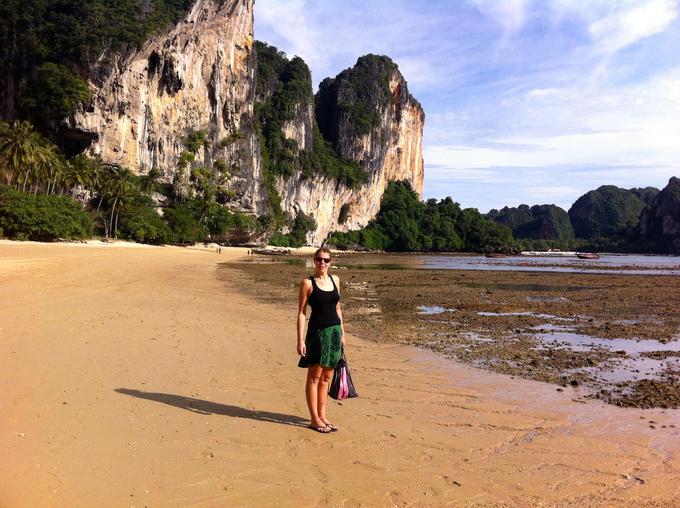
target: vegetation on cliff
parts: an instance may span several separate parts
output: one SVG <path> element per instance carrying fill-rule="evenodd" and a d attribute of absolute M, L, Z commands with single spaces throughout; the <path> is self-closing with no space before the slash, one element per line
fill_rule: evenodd
<path fill-rule="evenodd" d="M 390 103 L 392 99 L 389 84 L 391 76 L 397 69 L 396 65 L 389 57 L 370 54 L 359 58 L 354 66 L 341 72 L 336 78 L 326 78 L 321 82 L 316 97 L 316 117 L 319 127 L 325 138 L 331 141 L 336 149 L 338 148 L 339 134 L 338 126 L 347 125 L 358 137 L 367 134 L 380 125 L 380 114 Z"/>
<path fill-rule="evenodd" d="M 640 235 L 647 245 L 648 250 L 658 251 L 676 254 L 680 254 L 680 178 L 671 177 L 666 187 L 656 194 L 646 209 L 641 213 L 639 229 Z"/>
<path fill-rule="evenodd" d="M 490 210 L 487 216 L 500 224 L 508 226 L 512 231 L 514 237 L 520 239 L 565 240 L 574 239 L 575 235 L 568 215 L 566 211 L 554 205 L 535 205 L 531 207 L 523 204 L 516 208 L 505 207 L 499 211 L 494 209 Z"/>
<path fill-rule="evenodd" d="M 313 118 L 311 127 L 312 131 L 312 143 L 311 150 L 303 150 L 296 141 L 285 137 L 283 130 L 285 122 L 296 120 L 298 124 L 305 126 L 304 110 L 313 107 L 313 97 L 310 71 L 305 62 L 297 56 L 288 61 L 286 54 L 271 46 L 256 40 L 257 63 L 258 71 L 256 89 L 256 127 L 260 135 L 260 147 L 266 179 L 267 174 L 289 177 L 299 170 L 304 178 L 311 178 L 318 174 L 335 179 L 351 188 L 355 188 L 367 181 L 368 177 L 356 162 L 345 160 L 339 157 L 330 144 L 322 135 Z M 273 180 L 267 187 L 268 191 L 273 187 Z"/>
<path fill-rule="evenodd" d="M 305 115 L 313 106 L 313 97 L 310 71 L 305 62 L 297 56 L 289 60 L 285 54 L 274 47 L 256 40 L 257 69 L 255 115 L 255 124 L 259 141 L 264 183 L 268 198 L 269 212 L 261 221 L 264 227 L 274 231 L 268 242 L 282 246 L 298 246 L 304 244 L 306 233 L 316 227 L 314 221 L 300 212 L 295 218 L 288 218 L 281 207 L 281 200 L 276 188 L 276 177 L 290 178 L 297 173 L 303 178 L 312 178 L 319 174 L 333 179 L 351 188 L 356 188 L 368 180 L 368 175 L 357 163 L 340 158 L 329 143 L 322 135 L 313 117 L 310 126 Z M 285 138 L 284 127 L 287 122 L 294 122 L 303 129 L 312 128 L 311 148 L 304 149 L 293 139 Z M 286 226 L 290 231 L 287 235 L 279 232 Z"/>
<path fill-rule="evenodd" d="M 645 203 L 645 205 L 650 205 L 655 197 L 660 191 L 654 187 L 647 187 L 643 188 L 632 188 L 628 190 L 632 193 Z"/>
<path fill-rule="evenodd" d="M 611 185 L 606 185 L 582 195 L 569 209 L 569 216 L 577 237 L 592 240 L 599 238 L 619 235 L 637 226 L 640 213 L 647 204 L 637 196 L 634 192 Z"/>
<path fill-rule="evenodd" d="M 72 113 L 78 104 L 88 100 L 89 94 L 84 78 L 88 76 L 95 78 L 110 65 L 110 58 L 116 53 L 140 47 L 152 34 L 169 27 L 180 19 L 192 4 L 194 0 L 119 0 L 115 2 L 103 0 L 6 0 L 0 3 L 0 117 L 7 119 L 19 117 L 31 121 L 43 131 L 54 130 L 62 119 Z"/>

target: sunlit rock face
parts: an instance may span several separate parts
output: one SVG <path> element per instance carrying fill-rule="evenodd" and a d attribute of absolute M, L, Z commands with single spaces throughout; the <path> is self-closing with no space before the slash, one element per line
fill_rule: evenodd
<path fill-rule="evenodd" d="M 329 179 L 321 177 L 311 180 L 301 180 L 297 184 L 281 179 L 278 185 L 285 209 L 300 211 L 312 216 L 317 221 L 317 229 L 307 237 L 310 243 L 319 244 L 332 230 L 345 231 L 364 227 L 379 209 L 380 200 L 389 182 L 395 180 L 407 180 L 418 194 L 422 196 L 423 182 L 423 166 L 422 149 L 424 114 L 422 107 L 408 92 L 407 85 L 397 67 L 389 58 L 369 55 L 359 59 L 354 67 L 344 71 L 335 78 L 323 80 L 316 98 L 316 119 L 325 138 L 331 141 L 335 149 L 342 157 L 356 161 L 369 173 L 369 182 L 358 189 L 350 189 Z M 342 224 L 338 221 L 343 205 L 346 210 L 346 219 Z"/>
<path fill-rule="evenodd" d="M 194 165 L 212 166 L 218 160 L 225 162 L 226 171 L 222 179 L 234 191 L 235 198 L 244 208 L 257 212 L 261 207 L 259 148 L 253 127 L 254 69 L 253 38 L 253 0 L 198 0 L 186 17 L 169 32 L 149 40 L 141 50 L 126 56 L 119 56 L 104 82 L 98 86 L 92 83 L 94 97 L 91 106 L 76 115 L 74 128 L 96 137 L 89 150 L 94 154 L 100 154 L 105 161 L 120 164 L 142 175 L 152 168 L 158 168 L 168 184 L 175 179 L 180 155 L 187 149 L 183 141 L 189 132 L 201 130 L 207 132 L 207 144 L 196 152 Z"/>
<path fill-rule="evenodd" d="M 145 174 L 153 168 L 159 170 L 165 183 L 179 185 L 186 194 L 192 194 L 189 172 L 193 166 L 212 168 L 228 207 L 260 215 L 266 213 L 268 198 L 263 181 L 261 154 L 254 118 L 257 67 L 253 31 L 253 0 L 197 0 L 185 18 L 169 31 L 150 39 L 141 50 L 111 57 L 113 65 L 89 83 L 93 93 L 92 102 L 77 113 L 69 125 L 74 134 L 93 140 L 88 152 L 100 155 L 105 162 L 123 165 L 138 174 Z M 307 236 L 308 243 L 320 244 L 331 231 L 355 229 L 367 224 L 377 213 L 387 183 L 392 180 L 406 180 L 422 195 L 423 179 L 422 141 L 424 118 L 422 107 L 408 92 L 406 82 L 390 58 L 370 55 L 358 59 L 356 66 L 325 82 L 316 97 L 297 105 L 294 118 L 281 125 L 284 137 L 295 141 L 299 150 L 312 150 L 314 122 L 318 122 L 324 135 L 342 157 L 356 161 L 369 173 L 368 182 L 354 190 L 328 177 L 303 178 L 298 172 L 289 178 L 277 177 L 276 182 L 283 209 L 293 217 L 302 212 L 314 218 L 318 227 Z M 205 133 L 205 144 L 196 150 L 192 163 L 182 166 L 181 157 L 187 150 L 186 137 L 197 130 Z M 339 224 L 342 209 L 345 221 Z M 367 118 L 356 117 L 357 110 Z"/>

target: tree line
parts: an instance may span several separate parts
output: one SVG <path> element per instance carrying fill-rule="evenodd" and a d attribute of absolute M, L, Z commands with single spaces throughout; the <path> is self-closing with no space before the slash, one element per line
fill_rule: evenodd
<path fill-rule="evenodd" d="M 210 179 L 211 172 L 195 168 L 189 174 L 198 192 L 184 196 L 174 195 L 173 204 L 162 209 L 162 217 L 158 212 L 160 208 L 158 201 L 165 199 L 168 190 L 160 182 L 160 173 L 153 169 L 144 175 L 137 176 L 128 169 L 119 165 L 105 163 L 99 158 L 81 154 L 68 158 L 51 142 L 35 130 L 28 121 L 16 121 L 12 123 L 0 123 L 0 236 L 21 239 L 45 240 L 86 238 L 96 234 L 111 238 L 122 238 L 151 244 L 196 242 L 209 239 L 226 242 L 233 238 L 247 238 L 259 227 L 255 218 L 238 212 L 231 212 L 216 201 L 216 184 Z M 182 187 L 174 186 L 170 192 L 175 192 Z M 187 143 L 196 142 L 193 136 Z"/>
<path fill-rule="evenodd" d="M 389 183 L 382 198 L 380 209 L 377 215 L 364 229 L 347 232 L 333 232 L 327 240 L 328 244 L 341 248 L 363 248 L 373 250 L 398 251 L 431 251 L 435 252 L 456 251 L 508 251 L 518 247 L 509 228 L 485 217 L 473 208 L 463 209 L 449 197 L 439 201 L 432 199 L 422 202 L 407 181 Z"/>

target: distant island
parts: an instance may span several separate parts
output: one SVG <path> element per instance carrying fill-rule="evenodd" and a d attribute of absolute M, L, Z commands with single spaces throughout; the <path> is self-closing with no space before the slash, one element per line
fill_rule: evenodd
<path fill-rule="evenodd" d="M 643 253 L 680 254 L 680 179 L 673 177 L 662 191 L 651 187 L 627 190 L 613 186 L 604 186 L 586 193 L 573 204 L 568 212 L 554 205 L 528 205 L 491 211 L 485 215 L 479 214 L 476 209 L 462 209 L 450 198 L 438 201 L 431 199 L 423 204 L 404 182 L 391 182 L 384 196 L 379 214 L 366 228 L 345 233 L 337 232 L 330 235 L 328 242 L 342 248 L 365 248 L 371 250 L 406 251 L 460 251 L 495 252 L 544 251 L 550 249 Z"/>

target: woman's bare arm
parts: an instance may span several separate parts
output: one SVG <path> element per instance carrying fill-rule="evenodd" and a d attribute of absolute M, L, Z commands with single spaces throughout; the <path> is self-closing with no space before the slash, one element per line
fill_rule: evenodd
<path fill-rule="evenodd" d="M 307 302 L 311 289 L 311 281 L 308 279 L 303 279 L 300 284 L 297 320 L 297 353 L 301 356 L 306 356 L 306 347 L 303 334 L 306 318 L 306 312 Z"/>
<path fill-rule="evenodd" d="M 336 311 L 340 320 L 340 324 L 342 332 L 342 344 L 344 348 L 346 342 L 345 337 L 344 322 L 341 309 L 340 302 L 336 303 Z M 339 295 L 340 289 L 340 280 L 338 276 L 332 275 L 334 279 Z"/>

